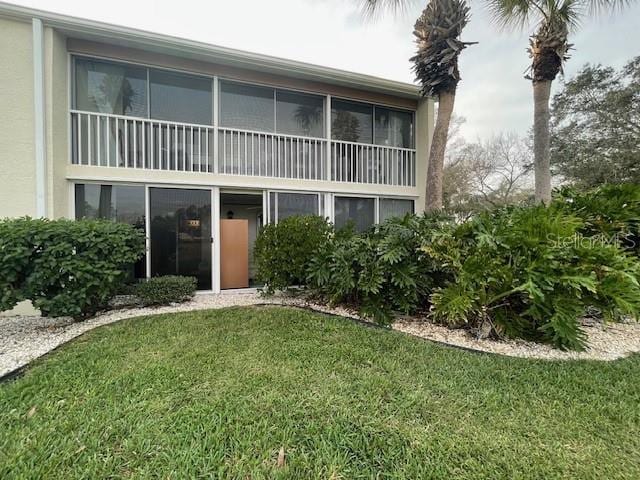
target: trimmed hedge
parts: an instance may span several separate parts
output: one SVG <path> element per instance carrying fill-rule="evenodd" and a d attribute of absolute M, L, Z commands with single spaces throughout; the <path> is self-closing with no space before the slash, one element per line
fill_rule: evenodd
<path fill-rule="evenodd" d="M 135 288 L 135 294 L 145 306 L 151 306 L 168 305 L 172 303 L 181 303 L 190 300 L 195 294 L 197 287 L 197 280 L 195 277 L 175 276 L 162 276 L 150 278 L 137 284 Z"/>
<path fill-rule="evenodd" d="M 143 256 L 145 245 L 144 234 L 130 225 L 101 220 L 53 220 L 24 218 L 0 220 L 0 311 L 12 308 L 21 300 L 31 300 L 34 306 L 40 310 L 43 316 L 70 316 L 78 319 L 87 317 L 106 307 L 107 303 L 115 294 L 126 275 L 125 268 Z"/>
<path fill-rule="evenodd" d="M 263 227 L 254 245 L 254 260 L 257 272 L 257 279 L 265 284 L 264 290 L 268 293 L 272 293 L 276 290 L 283 290 L 293 286 L 305 286 L 307 282 L 307 272 L 309 263 L 321 246 L 328 242 L 332 232 L 332 227 L 324 218 L 317 216 L 292 216 L 282 220 L 277 224 L 268 224 Z"/>

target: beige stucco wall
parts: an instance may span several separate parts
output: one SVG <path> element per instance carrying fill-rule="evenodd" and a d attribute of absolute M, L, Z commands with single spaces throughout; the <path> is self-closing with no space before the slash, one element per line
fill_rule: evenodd
<path fill-rule="evenodd" d="M 69 187 L 66 178 L 66 168 L 69 160 L 68 149 L 68 130 L 69 126 L 68 107 L 68 56 L 66 48 L 66 38 L 61 34 L 50 27 L 46 27 L 44 35 L 45 80 L 46 138 L 47 164 L 47 215 L 51 218 L 69 217 Z"/>
<path fill-rule="evenodd" d="M 430 97 L 420 100 L 416 113 L 416 189 L 419 196 L 416 202 L 416 212 L 421 214 L 424 210 L 426 199 L 426 180 L 429 155 L 434 125 L 434 101 Z"/>
<path fill-rule="evenodd" d="M 0 18 L 0 110 L 3 119 L 0 131 L 0 218 L 28 215 L 34 216 L 36 212 L 34 138 L 34 106 L 32 44 L 32 29 L 31 24 L 8 19 Z"/>

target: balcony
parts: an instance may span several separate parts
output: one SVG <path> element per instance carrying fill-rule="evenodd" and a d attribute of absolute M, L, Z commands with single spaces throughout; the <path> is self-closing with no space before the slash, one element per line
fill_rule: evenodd
<path fill-rule="evenodd" d="M 416 151 L 412 149 L 308 137 L 166 121 L 77 110 L 70 110 L 72 137 L 71 164 L 110 168 L 156 170 L 295 179 L 401 186 L 416 186 Z"/>

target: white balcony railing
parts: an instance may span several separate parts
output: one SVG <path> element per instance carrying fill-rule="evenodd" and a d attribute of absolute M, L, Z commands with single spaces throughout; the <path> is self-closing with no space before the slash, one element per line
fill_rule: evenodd
<path fill-rule="evenodd" d="M 213 127 L 208 126 L 144 119 L 140 118 L 91 112 L 71 111 L 72 145 L 72 163 L 80 165 L 200 172 L 213 172 Z"/>
<path fill-rule="evenodd" d="M 318 180 L 404 186 L 415 186 L 416 150 L 306 137 L 148 119 L 117 115 L 71 110 L 71 127 L 72 135 L 71 162 L 77 165 L 211 173 L 310 180 Z"/>
<path fill-rule="evenodd" d="M 326 180 L 326 139 L 266 133 L 224 128 L 218 128 L 219 173 L 227 174 L 274 177 L 312 180 Z"/>
<path fill-rule="evenodd" d="M 332 141 L 332 180 L 340 182 L 347 182 L 407 186 L 415 186 L 415 150 L 409 149 L 342 141 Z"/>

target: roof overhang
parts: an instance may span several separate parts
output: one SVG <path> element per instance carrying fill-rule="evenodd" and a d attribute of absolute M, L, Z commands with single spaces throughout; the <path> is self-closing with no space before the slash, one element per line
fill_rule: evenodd
<path fill-rule="evenodd" d="M 235 66 L 246 69 L 316 81 L 406 98 L 419 99 L 420 93 L 416 85 L 381 78 L 277 57 L 244 51 L 132 28 L 64 15 L 0 2 L 0 16 L 8 17 L 30 22 L 32 18 L 40 18 L 44 24 L 57 30 L 69 37 L 129 47 L 219 64 Z"/>

